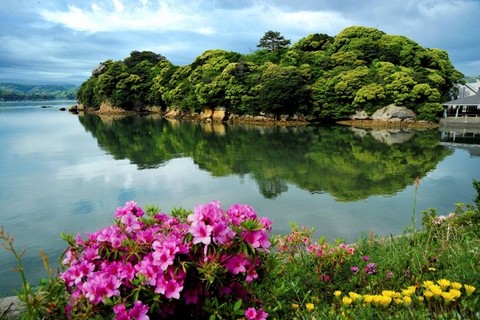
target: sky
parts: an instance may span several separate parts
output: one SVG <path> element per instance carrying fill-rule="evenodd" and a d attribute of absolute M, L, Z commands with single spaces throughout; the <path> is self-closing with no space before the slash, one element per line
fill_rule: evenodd
<path fill-rule="evenodd" d="M 333 37 L 346 27 L 355 26 L 374 27 L 388 34 L 403 35 L 428 48 L 439 48 L 447 51 L 455 68 L 468 76 L 480 75 L 480 0 L 243 0 L 27 0 L 1 0 L 0 11 L 0 82 L 12 82 L 42 84 L 79 84 L 88 79 L 92 71 L 99 63 L 109 59 L 122 60 L 135 50 L 140 51 L 147 50 L 161 54 L 177 66 L 189 64 L 206 50 L 222 49 L 246 54 L 256 50 L 260 38 L 269 30 L 277 31 L 294 43 L 303 37 L 315 33 L 325 33 Z"/>

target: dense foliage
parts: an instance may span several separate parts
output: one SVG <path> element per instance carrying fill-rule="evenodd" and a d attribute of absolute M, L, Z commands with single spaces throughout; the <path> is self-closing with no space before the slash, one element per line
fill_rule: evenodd
<path fill-rule="evenodd" d="M 437 112 L 441 110 L 441 102 L 450 100 L 453 84 L 462 81 L 463 75 L 453 67 L 446 52 L 439 49 L 428 49 L 403 36 L 389 35 L 374 28 L 355 26 L 344 29 L 335 38 L 324 34 L 310 34 L 289 47 L 290 40 L 286 39 L 278 32 L 268 31 L 258 44 L 259 50 L 245 55 L 218 49 L 205 51 L 190 64 L 183 66 L 174 65 L 161 55 L 146 51 L 141 52 L 135 51 L 123 61 L 106 61 L 96 68 L 89 79 L 83 83 L 78 93 L 78 100 L 88 108 L 99 108 L 102 102 L 109 102 L 115 106 L 129 110 L 139 110 L 146 106 L 153 105 L 190 112 L 202 111 L 205 107 L 225 108 L 227 112 L 239 114 L 256 114 L 267 113 L 275 116 L 301 114 L 308 119 L 336 119 L 343 118 L 360 110 L 364 110 L 369 114 L 380 108 L 392 103 L 413 109 L 420 119 L 434 119 Z"/>
<path fill-rule="evenodd" d="M 37 101 L 46 100 L 54 100 L 58 99 L 73 100 L 76 98 L 78 87 L 71 85 L 35 85 L 27 84 L 5 83 L 0 83 L 0 101 L 14 101 L 33 100 Z"/>

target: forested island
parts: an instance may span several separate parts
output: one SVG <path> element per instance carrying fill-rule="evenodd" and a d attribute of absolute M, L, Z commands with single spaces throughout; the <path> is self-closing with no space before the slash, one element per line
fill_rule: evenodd
<path fill-rule="evenodd" d="M 58 100 L 75 100 L 78 89 L 78 86 L 72 85 L 38 85 L 30 84 L 8 83 L 0 83 L 0 101 L 23 101 L 28 100 L 35 101 Z"/>
<path fill-rule="evenodd" d="M 106 105 L 128 111 L 141 111 L 153 106 L 162 111 L 173 110 L 184 113 L 201 112 L 206 108 L 225 110 L 226 114 L 251 115 L 269 114 L 277 118 L 282 116 L 295 117 L 300 116 L 308 121 L 345 119 L 361 110 L 370 115 L 379 109 L 388 105 L 404 106 L 414 111 L 418 120 L 435 121 L 438 113 L 442 110 L 441 103 L 450 100 L 455 95 L 454 84 L 463 82 L 463 74 L 454 68 L 445 50 L 425 48 L 405 36 L 388 34 L 378 29 L 359 26 L 354 26 L 345 29 L 334 37 L 318 33 L 308 35 L 292 45 L 290 40 L 286 39 L 278 32 L 268 31 L 260 40 L 256 51 L 246 54 L 216 49 L 206 51 L 188 65 L 178 66 L 171 63 L 165 56 L 149 51 L 134 51 L 122 61 L 106 60 L 94 69 L 90 78 L 81 85 L 77 97 L 86 110 L 97 110 Z"/>

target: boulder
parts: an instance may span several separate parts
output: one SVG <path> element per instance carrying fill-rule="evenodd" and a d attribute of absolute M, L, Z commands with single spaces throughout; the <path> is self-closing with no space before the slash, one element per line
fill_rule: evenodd
<path fill-rule="evenodd" d="M 213 121 L 218 122 L 225 121 L 226 119 L 226 111 L 223 109 L 217 109 L 219 110 L 214 110 L 212 116 Z"/>
<path fill-rule="evenodd" d="M 385 107 L 377 110 L 371 117 L 372 120 L 385 121 L 389 122 L 410 121 L 414 121 L 416 115 L 414 111 L 409 109 L 405 107 L 399 107 L 393 104 Z"/>
<path fill-rule="evenodd" d="M 351 115 L 350 118 L 352 120 L 366 120 L 370 118 L 367 113 L 363 110 L 358 110 L 355 114 Z"/>
<path fill-rule="evenodd" d="M 201 113 L 200 115 L 200 119 L 203 120 L 212 119 L 213 114 L 214 112 L 213 110 L 209 108 L 205 108 Z"/>

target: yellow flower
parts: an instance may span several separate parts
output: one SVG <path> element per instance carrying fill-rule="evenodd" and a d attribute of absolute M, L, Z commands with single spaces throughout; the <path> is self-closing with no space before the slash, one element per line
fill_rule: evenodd
<path fill-rule="evenodd" d="M 401 299 L 395 298 L 394 300 L 395 304 L 403 304 L 403 300 Z"/>
<path fill-rule="evenodd" d="M 434 283 L 432 281 L 428 280 L 427 280 L 423 282 L 423 287 L 427 289 L 432 285 L 434 285 Z"/>
<path fill-rule="evenodd" d="M 477 289 L 474 286 L 465 284 L 464 287 L 468 296 L 469 296 Z"/>
<path fill-rule="evenodd" d="M 455 289 L 459 290 L 461 289 L 463 285 L 461 283 L 457 282 L 452 282 L 451 285 L 452 288 Z"/>
<path fill-rule="evenodd" d="M 373 295 L 366 294 L 363 296 L 365 303 L 370 304 L 373 302 L 375 296 Z"/>
<path fill-rule="evenodd" d="M 297 310 L 299 309 L 299 305 L 297 304 L 292 303 L 291 305 L 292 309 Z"/>
<path fill-rule="evenodd" d="M 441 296 L 442 292 L 442 290 L 440 286 L 436 285 L 431 285 L 429 288 L 430 290 L 436 298 Z"/>
<path fill-rule="evenodd" d="M 461 294 L 461 291 L 457 289 L 453 289 L 453 288 L 449 290 L 449 294 L 450 292 L 454 297 L 454 299 L 460 298 Z"/>
<path fill-rule="evenodd" d="M 383 290 L 382 292 L 382 296 L 390 297 L 392 298 L 396 296 L 396 292 L 391 290 Z"/>
<path fill-rule="evenodd" d="M 409 289 L 404 289 L 402 290 L 402 294 L 405 296 L 410 296 L 415 293 L 415 288 L 414 286 L 412 290 L 412 287 L 407 288 Z"/>
<path fill-rule="evenodd" d="M 351 297 L 353 302 L 354 301 L 361 298 L 362 296 L 360 294 L 353 292 L 349 292 L 350 299 Z"/>
<path fill-rule="evenodd" d="M 342 299 L 342 301 L 345 306 L 349 306 L 353 301 L 352 298 L 348 297 L 349 296 L 344 296 Z"/>
<path fill-rule="evenodd" d="M 404 304 L 407 305 L 411 305 L 412 301 L 412 298 L 409 296 L 404 296 L 403 299 Z"/>
<path fill-rule="evenodd" d="M 428 271 L 432 272 L 436 271 L 436 268 L 432 267 L 430 267 L 429 266 Z"/>
<path fill-rule="evenodd" d="M 432 291 L 428 290 L 424 291 L 424 294 L 423 294 L 428 301 L 433 295 Z"/>
<path fill-rule="evenodd" d="M 441 279 L 436 282 L 440 285 L 440 287 L 443 289 L 441 290 L 445 290 L 450 286 L 451 282 L 449 280 L 445 279 Z"/>
<path fill-rule="evenodd" d="M 308 312 L 312 312 L 313 311 L 315 307 L 313 303 L 307 303 L 305 306 Z"/>
<path fill-rule="evenodd" d="M 379 302 L 380 304 L 381 305 L 385 307 L 389 305 L 391 303 L 392 299 L 391 297 L 385 296 L 380 296 Z"/>
<path fill-rule="evenodd" d="M 420 296 L 421 297 L 416 298 L 419 300 L 417 301 L 423 302 L 424 300 L 424 298 Z"/>
<path fill-rule="evenodd" d="M 337 298 L 339 298 L 341 296 L 342 292 L 338 290 L 334 292 L 334 296 Z"/>
<path fill-rule="evenodd" d="M 452 293 L 448 292 L 442 292 L 441 295 L 444 299 L 447 304 L 454 300 L 455 297 L 454 297 Z"/>

